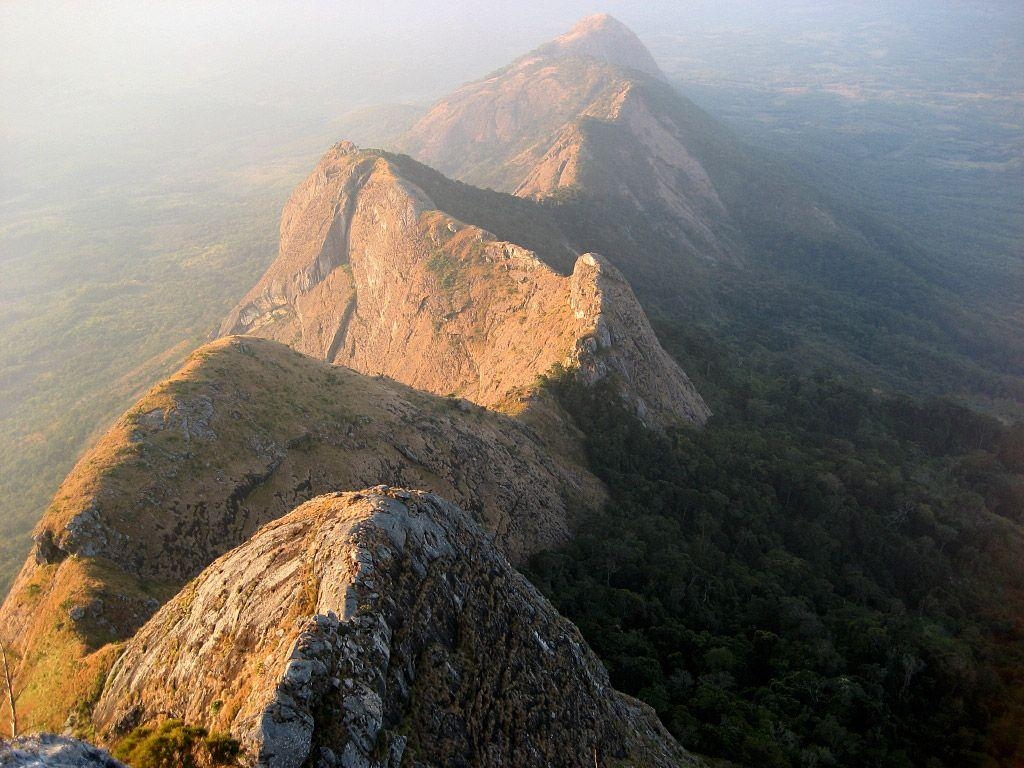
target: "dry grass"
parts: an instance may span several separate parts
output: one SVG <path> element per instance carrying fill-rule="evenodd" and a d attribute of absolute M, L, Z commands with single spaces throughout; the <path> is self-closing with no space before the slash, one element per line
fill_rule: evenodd
<path fill-rule="evenodd" d="M 65 526 L 79 514 L 98 515 L 105 537 L 100 545 L 107 557 L 69 557 L 53 565 L 27 565 L 0 612 L 0 625 L 7 628 L 24 658 L 22 707 L 27 725 L 60 729 L 70 711 L 87 713 L 96 685 L 116 656 L 118 643 L 133 633 L 156 604 L 163 603 L 214 558 L 248 538 L 262 524 L 281 516 L 311 496 L 338 489 L 367 487 L 383 482 L 428 488 L 480 512 L 484 520 L 501 521 L 500 528 L 516 527 L 493 492 L 500 484 L 521 483 L 529 494 L 546 485 L 553 499 L 579 496 L 598 505 L 604 494 L 582 467 L 581 456 L 552 410 L 529 420 L 535 428 L 479 407 L 465 412 L 441 399 L 389 381 L 317 362 L 275 342 L 238 337 L 220 340 L 198 350 L 172 378 L 150 391 L 103 436 L 64 482 L 40 527 L 60 542 Z M 208 427 L 217 439 L 186 438 L 175 414 L 176 407 L 206 397 L 214 404 Z M 522 520 L 522 536 L 559 522 L 549 501 L 544 521 Z M 71 608 L 94 605 L 97 600 L 103 605 L 75 621 L 68 616 Z M 487 453 L 514 455 L 521 464 L 511 468 Z M 234 488 L 247 488 L 235 507 L 229 501 Z M 569 476 L 584 478 L 582 487 L 563 486 Z"/>

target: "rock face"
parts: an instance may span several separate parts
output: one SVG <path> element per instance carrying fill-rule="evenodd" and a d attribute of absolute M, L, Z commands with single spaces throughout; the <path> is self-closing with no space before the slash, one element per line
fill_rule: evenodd
<path fill-rule="evenodd" d="M 573 510 L 601 505 L 605 491 L 583 466 L 568 423 L 544 401 L 534 404 L 542 411 L 514 419 L 460 401 L 441 398 L 310 359 L 281 345 L 257 338 L 228 338 L 199 349 L 180 372 L 148 393 L 86 454 L 62 486 L 36 532 L 36 545 L 0 612 L 0 626 L 23 663 L 23 714 L 51 728 L 62 727 L 68 712 L 87 699 L 111 660 L 111 642 L 128 638 L 171 595 L 218 556 L 247 539 L 255 530 L 317 494 L 386 482 L 434 490 L 454 499 L 487 530 L 501 550 L 516 560 L 567 540 Z"/>
<path fill-rule="evenodd" d="M 651 709 L 610 689 L 606 672 L 575 629 L 510 564 L 461 510 L 433 494 L 380 487 L 371 490 L 318 497 L 258 531 L 247 543 L 214 562 L 163 609 L 130 641 L 112 670 L 93 716 L 98 732 L 111 736 L 168 714 L 213 729 L 229 729 L 253 763 L 265 766 L 508 766 L 591 765 L 678 766 L 696 764 L 668 735 Z"/>
<path fill-rule="evenodd" d="M 536 387 L 537 380 L 557 366 L 586 369 L 588 381 L 612 374 L 625 397 L 647 421 L 660 425 L 676 421 L 703 423 L 709 412 L 683 371 L 661 348 L 639 304 L 618 270 L 593 253 L 580 256 L 570 276 L 561 276 L 529 250 L 441 212 L 422 190 L 404 179 L 388 159 L 341 142 L 328 152 L 308 179 L 296 189 L 282 215 L 280 257 L 226 319 L 221 330 L 225 334 L 249 333 L 282 341 L 307 354 L 369 374 L 381 374 L 428 392 L 463 397 L 488 408 L 514 409 L 518 397 Z"/>
<path fill-rule="evenodd" d="M 710 412 L 685 374 L 660 345 L 632 290 L 619 271 L 606 260 L 594 254 L 586 254 L 578 260 L 570 282 L 569 306 L 574 318 L 588 318 L 587 332 L 579 335 L 567 363 L 585 383 L 591 384 L 610 378 L 623 384 L 620 389 L 621 395 L 632 406 L 639 417 L 651 423 L 662 424 L 668 420 L 666 414 L 680 416 L 691 423 L 704 424 Z"/>
<path fill-rule="evenodd" d="M 530 198 L 559 198 L 581 194 L 622 223 L 627 211 L 662 240 L 674 243 L 680 261 L 733 265 L 744 264 L 752 251 L 746 232 L 762 230 L 761 221 L 783 222 L 813 236 L 831 233 L 836 225 L 829 215 L 765 171 L 764 162 L 667 83 L 650 54 L 633 33 L 612 18 L 603 15 L 584 19 L 572 30 L 483 79 L 465 85 L 439 101 L 393 143 L 396 148 L 458 180 Z M 685 279 L 676 263 L 650 264 L 639 237 L 637 249 L 607 254 L 638 287 Z"/>
<path fill-rule="evenodd" d="M 595 58 L 578 53 L 587 39 L 581 35 L 569 49 L 552 42 L 483 79 L 465 85 L 434 104 L 431 109 L 394 143 L 397 148 L 448 175 L 474 185 L 510 192 L 517 189 L 547 152 L 563 129 L 585 114 L 604 112 L 616 93 L 644 74 L 621 68 L 604 56 Z"/>
<path fill-rule="evenodd" d="M 73 738 L 46 733 L 23 736 L 10 742 L 0 741 L 0 766 L 7 768 L 127 768 L 122 763 L 114 759 L 105 751 Z"/>

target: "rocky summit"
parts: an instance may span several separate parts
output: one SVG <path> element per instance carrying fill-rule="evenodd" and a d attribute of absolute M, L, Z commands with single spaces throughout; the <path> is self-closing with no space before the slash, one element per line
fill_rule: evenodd
<path fill-rule="evenodd" d="M 665 79 L 653 57 L 634 32 L 609 14 L 601 13 L 585 17 L 575 24 L 572 29 L 538 49 L 536 55 L 553 57 L 562 56 L 588 57 L 602 61 L 610 65 L 635 71 L 654 78 Z"/>
<path fill-rule="evenodd" d="M 254 334 L 282 341 L 309 355 L 373 375 L 381 374 L 422 390 L 462 397 L 487 407 L 516 412 L 524 394 L 536 389 L 538 379 L 558 367 L 580 372 L 586 381 L 610 378 L 643 419 L 660 426 L 674 422 L 704 423 L 709 410 L 677 363 L 664 352 L 634 294 L 616 268 L 595 253 L 576 257 L 571 274 L 563 277 L 529 249 L 444 213 L 425 191 L 406 179 L 393 161 L 343 141 L 330 150 L 290 198 L 282 216 L 279 257 L 222 324 L 222 334 Z"/>
<path fill-rule="evenodd" d="M 215 561 L 135 635 L 112 670 L 93 714 L 97 730 L 109 737 L 168 715 L 236 736 L 250 763 L 278 768 L 303 766 L 514 766 L 591 765 L 679 766 L 696 764 L 667 734 L 650 708 L 611 689 L 606 672 L 577 631 L 508 562 L 464 512 L 434 494 L 382 487 L 319 497 L 256 532 L 245 544 Z"/>
<path fill-rule="evenodd" d="M 550 403 L 538 402 L 539 411 L 516 420 L 459 400 L 442 398 L 311 359 L 263 338 L 222 339 L 197 351 L 180 372 L 148 393 L 95 444 L 65 481 L 36 531 L 36 544 L 0 611 L 21 662 L 22 714 L 54 729 L 63 725 L 70 711 L 89 699 L 117 651 L 113 644 L 131 636 L 164 601 L 217 557 L 246 540 L 256 529 L 317 494 L 386 482 L 436 491 L 454 500 L 486 529 L 498 548 L 516 560 L 568 540 L 574 509 L 596 508 L 606 496 L 603 487 L 585 468 L 569 422 Z"/>

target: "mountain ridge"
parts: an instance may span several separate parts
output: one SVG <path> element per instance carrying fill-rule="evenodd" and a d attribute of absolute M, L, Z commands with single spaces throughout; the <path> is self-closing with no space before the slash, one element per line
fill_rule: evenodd
<path fill-rule="evenodd" d="M 529 250 L 440 211 L 424 191 L 407 180 L 388 158 L 342 141 L 325 154 L 312 174 L 298 187 L 283 210 L 279 257 L 223 322 L 221 334 L 251 333 L 282 341 L 307 354 L 372 375 L 382 374 L 425 391 L 463 397 L 484 406 L 515 412 L 543 376 L 558 368 L 576 372 L 590 383 L 610 375 L 641 417 L 659 427 L 678 421 L 702 424 L 710 413 L 684 372 L 662 349 L 634 294 L 618 270 L 598 254 L 574 255 L 567 245 L 560 246 L 573 257 L 571 274 L 563 277 Z"/>
<path fill-rule="evenodd" d="M 470 116 L 432 147 L 467 156 L 463 175 L 496 178 L 517 196 L 461 185 L 409 158 L 339 142 L 296 190 L 282 214 L 280 256 L 223 322 L 221 339 L 198 350 L 182 370 L 133 406 L 75 467 L 37 529 L 34 548 L 0 614 L 3 627 L 13 627 L 29 715 L 51 727 L 97 731 L 111 744 L 170 715 L 204 727 L 229 729 L 255 764 L 400 765 L 409 756 L 439 764 L 639 763 L 663 766 L 692 763 L 648 709 L 610 689 L 607 674 L 578 634 L 509 564 L 565 545 L 607 503 L 605 538 L 580 542 L 610 596 L 607 625 L 622 645 L 620 681 L 637 669 L 661 690 L 630 689 L 655 702 L 676 733 L 691 734 L 709 692 L 734 687 L 741 674 L 766 691 L 777 673 L 744 638 L 709 625 L 698 639 L 683 608 L 708 602 L 721 562 L 749 558 L 721 587 L 760 589 L 761 568 L 780 567 L 771 600 L 810 580 L 824 604 L 834 596 L 883 604 L 879 616 L 903 608 L 905 596 L 857 571 L 857 547 L 832 549 L 824 530 L 804 542 L 802 527 L 814 514 L 839 515 L 859 546 L 857 522 L 868 512 L 878 541 L 893 533 L 921 549 L 900 580 L 937 548 L 972 552 L 975 544 L 912 487 L 940 465 L 907 463 L 906 485 L 888 477 L 887 452 L 920 451 L 880 438 L 857 456 L 864 406 L 855 392 L 822 380 L 797 398 L 755 377 L 738 376 L 730 405 L 768 430 L 747 432 L 737 418 L 712 459 L 685 448 L 710 411 L 682 369 L 663 349 L 623 272 L 668 296 L 660 321 L 686 333 L 678 309 L 722 276 L 746 275 L 753 304 L 773 305 L 765 276 L 785 263 L 803 278 L 826 271 L 830 287 L 858 268 L 828 250 L 857 231 L 767 176 L 745 177 L 749 164 L 665 83 L 638 40 L 610 17 L 598 16 L 434 107 L 422 135 Z M 523 107 L 584 75 L 508 153 L 484 160 L 460 142 L 479 127 L 471 113 L 493 108 L 498 119 L 482 143 L 523 133 Z M 776 441 L 770 430 L 817 397 L 850 439 L 828 434 L 835 451 L 802 452 L 809 434 Z M 866 650 L 871 685 L 908 684 L 925 663 L 896 633 Z M 798 654 L 817 609 L 801 598 L 774 611 L 797 626 L 781 626 L 762 601 L 756 615 Z M 675 536 L 710 534 L 725 557 L 693 575 Z M 818 660 L 822 677 L 792 689 L 815 705 L 826 681 L 849 688 L 835 648 Z M 977 450 L 948 471 L 1002 476 L 978 437 Z M 656 605 L 641 577 L 681 573 L 671 597 Z M 954 615 L 927 614 L 927 594 L 917 605 L 926 634 L 959 626 Z M 842 579 L 814 581 L 838 561 L 830 552 L 846 552 L 852 566 Z M 766 508 L 791 541 L 756 534 Z M 742 749 L 778 747 L 776 720 L 760 716 L 766 741 Z M 762 239 L 748 237 L 750 221 L 784 215 Z M 751 434 L 760 445 L 748 467 L 731 463 Z M 572 572 L 564 552 L 549 553 L 555 582 Z M 764 260 L 758 249 L 780 231 L 793 238 Z M 770 201 L 768 213 L 740 208 L 760 196 Z M 654 642 L 634 649 L 635 621 Z M 600 483 L 594 446 L 610 453 Z M 572 402 L 608 428 L 580 433 L 588 418 Z M 761 326 L 752 358 L 777 328 Z M 708 466 L 688 477 L 684 455 Z M 613 550 L 628 547 L 623 579 Z M 867 270 L 877 288 L 893 272 Z M 857 707 L 885 699 L 860 691 Z M 570 384 L 555 398 L 551 378 Z M 997 488 L 1011 504 L 1016 485 Z M 964 493 L 973 509 L 990 501 Z"/>
<path fill-rule="evenodd" d="M 380 486 L 369 489 L 314 498 L 256 532 L 247 542 L 215 561 L 132 638 L 107 680 L 94 712 L 95 727 L 108 738 L 170 715 L 213 731 L 234 733 L 249 763 L 287 768 L 304 765 L 389 766 L 416 764 L 537 766 L 579 764 L 580 754 L 655 768 L 698 764 L 666 732 L 651 709 L 612 690 L 605 671 L 577 632 L 507 561 L 461 510 L 433 494 Z"/>
<path fill-rule="evenodd" d="M 0 625 L 19 660 L 23 715 L 56 729 L 84 702 L 117 653 L 117 643 L 131 636 L 159 607 L 212 560 L 242 542 L 260 526 L 315 495 L 382 482 L 437 490 L 477 518 L 501 549 L 519 563 L 532 552 L 565 541 L 578 510 L 599 505 L 607 493 L 585 467 L 571 423 L 544 398 L 515 419 L 460 401 L 438 397 L 311 359 L 277 343 L 253 337 L 229 337 L 200 348 L 176 375 L 149 392 L 84 456 L 62 486 L 35 532 L 35 545 L 0 610 Z"/>

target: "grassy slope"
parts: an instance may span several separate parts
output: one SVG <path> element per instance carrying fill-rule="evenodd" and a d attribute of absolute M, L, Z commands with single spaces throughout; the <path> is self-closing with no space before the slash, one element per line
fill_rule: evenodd
<path fill-rule="evenodd" d="M 312 359 L 274 341 L 229 337 L 201 347 L 175 375 L 150 390 L 91 447 L 59 489 L 42 523 L 59 546 L 87 553 L 40 564 L 30 559 L 3 605 L 0 634 L 19 656 L 20 708 L 28 722 L 52 729 L 63 723 L 69 711 L 86 711 L 97 691 L 94 683 L 112 660 L 110 646 L 131 635 L 158 606 L 217 556 L 246 539 L 256 528 L 317 494 L 384 483 L 430 489 L 474 512 L 511 550 L 525 542 L 555 542 L 560 518 L 556 499 L 569 500 L 578 507 L 562 511 L 568 514 L 599 505 L 604 493 L 581 468 L 583 458 L 573 430 L 551 402 L 538 404 L 548 409 L 517 420 L 480 408 L 460 409 L 454 400 L 427 394 L 380 377 L 369 377 Z M 63 540 L 71 521 L 85 517 L 84 538 Z"/>

